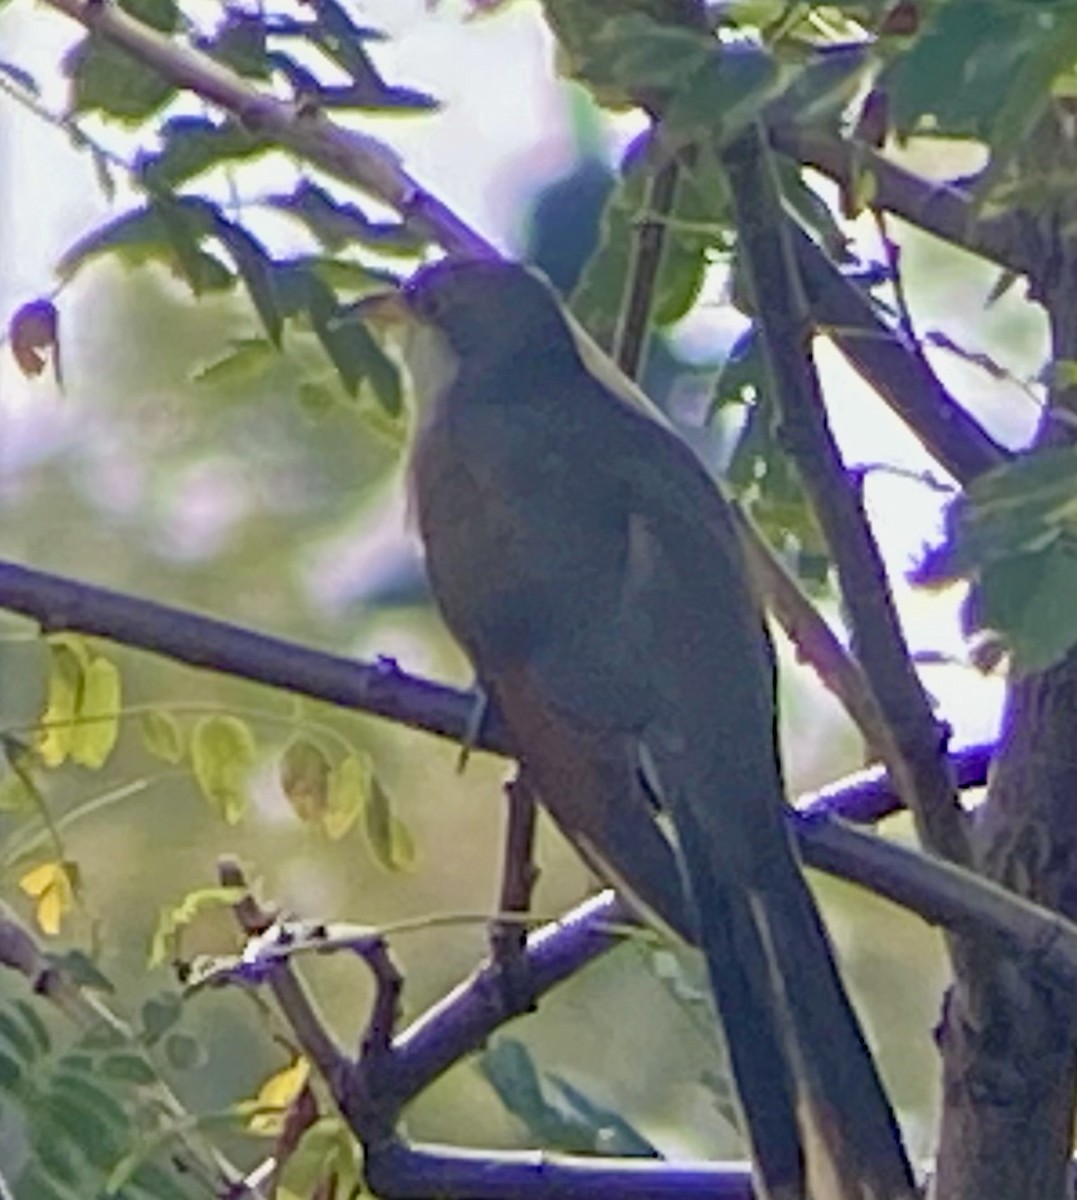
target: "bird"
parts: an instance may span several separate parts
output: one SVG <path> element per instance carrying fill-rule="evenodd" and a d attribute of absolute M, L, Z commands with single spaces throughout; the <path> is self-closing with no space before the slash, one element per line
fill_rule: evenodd
<path fill-rule="evenodd" d="M 501 259 L 446 259 L 420 268 L 403 287 L 394 305 L 408 327 L 404 356 L 423 405 L 412 440 L 407 480 L 434 596 L 446 625 L 471 659 L 478 683 L 507 728 L 517 759 L 555 823 L 586 860 L 651 916 L 702 950 L 750 1145 L 758 1191 L 768 1200 L 893 1200 L 913 1195 L 913 1179 L 894 1114 L 841 979 L 827 933 L 791 843 L 778 743 L 775 657 L 761 601 L 749 579 L 730 503 L 680 437 L 626 401 L 584 361 L 558 296 L 525 265 Z"/>

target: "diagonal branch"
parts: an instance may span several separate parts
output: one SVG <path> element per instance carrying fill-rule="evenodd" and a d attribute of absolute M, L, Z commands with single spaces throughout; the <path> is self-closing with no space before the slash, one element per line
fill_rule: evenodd
<path fill-rule="evenodd" d="M 1036 265 L 1024 224 L 1016 213 L 990 218 L 981 217 L 970 195 L 948 184 L 931 182 L 893 163 L 874 148 L 822 132 L 777 125 L 766 131 L 773 148 L 805 166 L 814 168 L 844 188 L 855 193 L 858 179 L 869 173 L 873 183 L 872 206 L 891 213 L 953 245 L 961 247 L 1018 274 L 1035 274 Z"/>
<path fill-rule="evenodd" d="M 873 538 L 856 487 L 846 471 L 827 419 L 820 383 L 810 355 L 810 318 L 766 144 L 756 130 L 751 130 L 725 151 L 724 158 L 737 222 L 741 259 L 752 288 L 775 401 L 780 409 L 783 439 L 796 465 L 833 555 L 859 658 L 888 726 L 890 743 L 884 758 L 898 791 L 914 815 L 926 846 L 953 862 L 964 866 L 971 862 L 966 833 L 944 752 L 944 737 L 910 659 L 879 551 Z"/>
<path fill-rule="evenodd" d="M 879 317 L 869 297 L 857 285 L 845 277 L 801 228 L 794 226 L 788 230 L 815 325 L 834 342 L 860 374 L 904 421 L 930 454 L 963 486 L 980 474 L 1007 461 L 1010 456 L 957 401 L 934 372 L 920 349 Z"/>

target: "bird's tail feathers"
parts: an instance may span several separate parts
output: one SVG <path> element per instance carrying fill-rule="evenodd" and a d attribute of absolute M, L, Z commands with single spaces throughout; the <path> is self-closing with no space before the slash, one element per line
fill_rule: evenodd
<path fill-rule="evenodd" d="M 809 1194 L 848 1200 L 906 1200 L 915 1193 L 914 1179 L 903 1147 L 900 1130 L 857 1017 L 844 986 L 822 918 L 798 865 L 791 862 L 789 870 L 748 896 L 754 922 L 764 946 L 776 1003 L 781 1009 L 791 1072 L 797 1082 L 797 1107 L 809 1160 Z"/>
<path fill-rule="evenodd" d="M 711 855 L 692 853 L 704 840 L 686 835 L 680 813 L 678 845 L 695 907 L 710 981 L 728 1043 L 730 1060 L 763 1193 L 769 1200 L 910 1200 L 915 1187 L 894 1115 L 838 971 L 826 930 L 807 884 L 791 852 L 787 866 L 776 866 L 757 889 L 724 880 Z"/>

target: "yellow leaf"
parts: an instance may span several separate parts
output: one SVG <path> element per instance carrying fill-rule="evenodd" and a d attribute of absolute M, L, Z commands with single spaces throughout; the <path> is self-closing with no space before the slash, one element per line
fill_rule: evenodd
<path fill-rule="evenodd" d="M 287 1067 L 271 1076 L 263 1083 L 254 1102 L 255 1107 L 262 1109 L 273 1109 L 278 1111 L 257 1112 L 249 1119 L 249 1127 L 252 1133 L 273 1135 L 279 1132 L 286 1112 L 298 1097 L 307 1083 L 310 1071 L 309 1061 L 299 1056 Z"/>
<path fill-rule="evenodd" d="M 121 678 L 118 668 L 104 656 L 95 656 L 83 672 L 82 688 L 77 710 L 78 723 L 73 727 L 70 751 L 72 760 L 91 769 L 98 769 L 104 764 L 115 745 L 118 737 L 121 702 Z"/>
<path fill-rule="evenodd" d="M 328 788 L 328 799 L 323 818 L 323 826 L 328 837 L 336 841 L 345 835 L 363 811 L 369 796 L 372 774 L 370 763 L 366 757 L 354 753 L 347 756 L 332 768 L 329 775 Z"/>
<path fill-rule="evenodd" d="M 74 864 L 66 861 L 52 861 L 38 866 L 26 872 L 18 881 L 20 889 L 35 901 L 35 917 L 40 928 L 47 935 L 54 936 L 59 932 L 63 917 L 73 908 L 77 873 Z"/>
<path fill-rule="evenodd" d="M 255 740 L 249 726 L 234 716 L 216 715 L 199 720 L 192 734 L 192 763 L 195 777 L 205 797 L 222 818 L 230 824 L 236 824 L 241 819 L 247 804 L 247 778 L 256 758 Z"/>
<path fill-rule="evenodd" d="M 279 773 L 281 787 L 297 816 L 305 823 L 317 822 L 326 811 L 328 802 L 330 764 L 323 750 L 308 738 L 296 737 L 287 746 L 281 758 Z"/>
<path fill-rule="evenodd" d="M 81 698 L 83 682 L 83 665 L 80 657 L 66 641 L 50 641 L 49 648 L 50 662 L 45 707 L 40 720 L 41 727 L 36 740 L 36 749 L 45 766 L 52 768 L 62 765 L 70 755 L 74 734 L 74 722 Z"/>

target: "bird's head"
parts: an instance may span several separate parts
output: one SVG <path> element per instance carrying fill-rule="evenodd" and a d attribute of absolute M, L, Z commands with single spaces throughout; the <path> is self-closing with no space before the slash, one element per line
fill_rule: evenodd
<path fill-rule="evenodd" d="M 502 372 L 537 371 L 576 353 L 573 338 L 554 292 L 547 283 L 521 264 L 497 260 L 447 260 L 422 268 L 398 290 L 370 297 L 359 304 L 359 317 L 387 329 L 396 336 L 417 394 L 435 398 L 462 370 L 485 380 Z"/>

